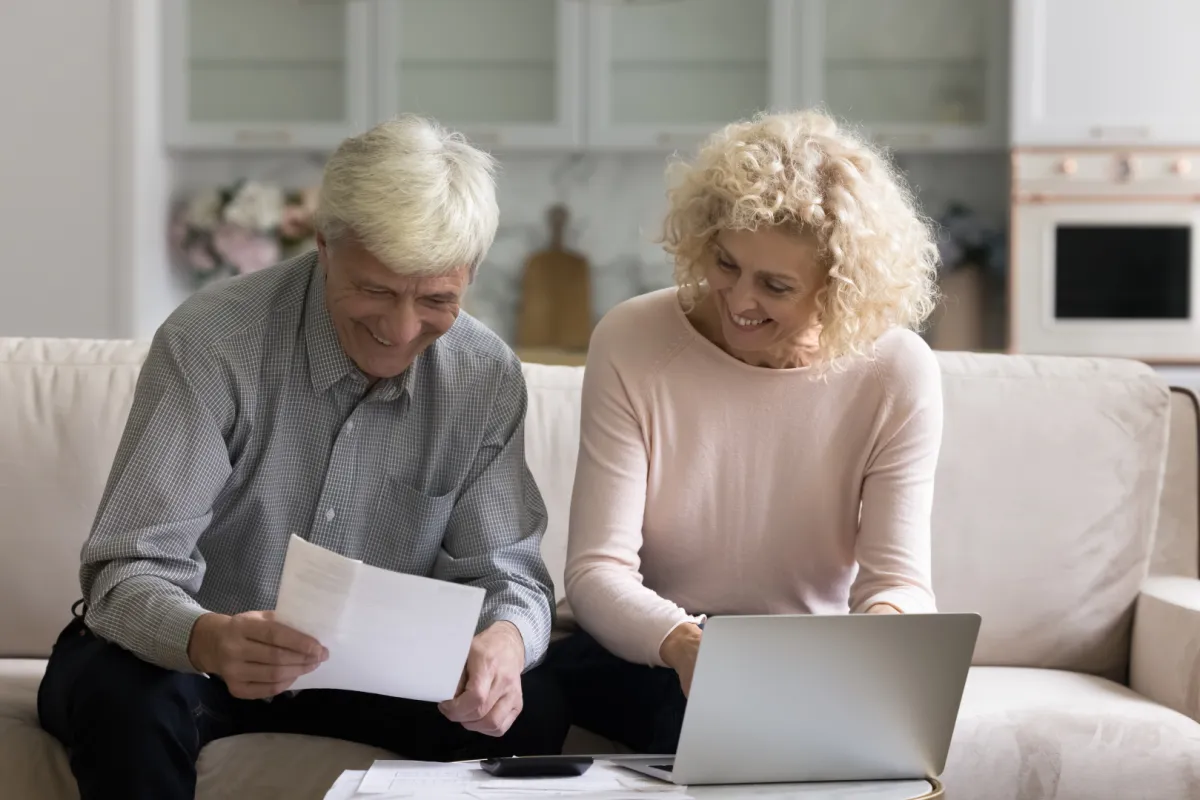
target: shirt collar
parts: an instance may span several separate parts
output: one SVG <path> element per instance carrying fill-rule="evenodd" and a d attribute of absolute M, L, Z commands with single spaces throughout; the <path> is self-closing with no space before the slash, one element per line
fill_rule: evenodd
<path fill-rule="evenodd" d="M 360 391 L 365 389 L 369 381 L 346 354 L 341 345 L 328 310 L 323 267 L 315 257 L 306 300 L 304 323 L 310 373 L 314 390 L 320 395 L 347 377 L 360 386 Z M 394 400 L 402 396 L 411 396 L 416 361 L 403 373 L 393 378 L 379 381 L 373 388 L 372 399 L 383 401 Z"/>

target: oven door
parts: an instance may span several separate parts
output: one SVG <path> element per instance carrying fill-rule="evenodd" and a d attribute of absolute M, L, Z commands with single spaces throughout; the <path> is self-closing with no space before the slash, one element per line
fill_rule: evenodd
<path fill-rule="evenodd" d="M 1096 201 L 1021 203 L 1015 209 L 1010 297 L 1010 350 L 1021 353 L 1129 357 L 1154 362 L 1200 361 L 1200 244 L 1195 237 L 1200 228 L 1200 205 L 1184 202 Z"/>

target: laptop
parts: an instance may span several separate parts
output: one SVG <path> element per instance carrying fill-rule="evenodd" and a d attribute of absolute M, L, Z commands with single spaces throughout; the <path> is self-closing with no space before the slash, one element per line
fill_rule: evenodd
<path fill-rule="evenodd" d="M 625 768 L 680 785 L 745 784 L 837 781 L 914 780 L 940 776 L 945 764 L 981 622 L 980 615 L 972 613 L 720 616 L 707 619 L 675 756 L 621 756 L 613 761 Z"/>

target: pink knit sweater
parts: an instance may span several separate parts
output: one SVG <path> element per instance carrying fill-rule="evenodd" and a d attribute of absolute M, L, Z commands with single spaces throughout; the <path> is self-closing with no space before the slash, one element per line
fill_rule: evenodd
<path fill-rule="evenodd" d="M 930 523 L 934 475 L 943 430 L 940 370 L 931 349 L 914 333 L 896 328 L 878 339 L 875 358 L 854 360 L 846 371 L 813 381 L 810 369 L 766 369 L 738 361 L 698 333 L 683 314 L 673 288 L 627 300 L 607 314 L 595 329 L 584 377 L 580 450 L 572 500 L 565 590 L 575 619 L 613 653 L 636 663 L 660 665 L 659 644 L 677 625 L 705 614 L 844 613 L 885 601 L 908 613 L 936 610 L 930 575 Z"/>

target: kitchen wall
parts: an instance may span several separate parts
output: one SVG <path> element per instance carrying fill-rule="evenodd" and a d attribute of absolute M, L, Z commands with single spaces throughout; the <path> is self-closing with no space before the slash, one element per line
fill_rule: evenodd
<path fill-rule="evenodd" d="M 508 340 L 513 330 L 522 266 L 526 258 L 548 242 L 546 211 L 553 203 L 565 203 L 570 213 L 567 245 L 586 256 L 592 265 L 595 316 L 629 296 L 670 284 L 671 270 L 654 238 L 664 209 L 664 156 L 647 154 L 578 156 L 526 155 L 503 157 L 497 183 L 502 221 L 494 248 L 470 294 L 466 307 Z M 1004 226 L 1007 213 L 1008 155 L 1003 153 L 942 155 L 924 154 L 899 157 L 898 162 L 918 192 L 924 212 L 937 217 L 953 200 L 966 204 L 991 225 Z M 174 190 L 179 195 L 246 176 L 299 187 L 320 181 L 320 158 L 291 155 L 189 154 L 173 159 Z"/>
<path fill-rule="evenodd" d="M 116 47 L 110 32 L 115 9 L 112 0 L 89 0 L 65 15 L 58 4 L 39 0 L 3 0 L 0 4 L 0 94 L 4 122 L 0 134 L 0 238 L 4 245 L 0 266 L 0 335 L 106 336 L 117 329 L 115 244 L 117 181 L 114 162 L 115 94 L 112 74 Z"/>

